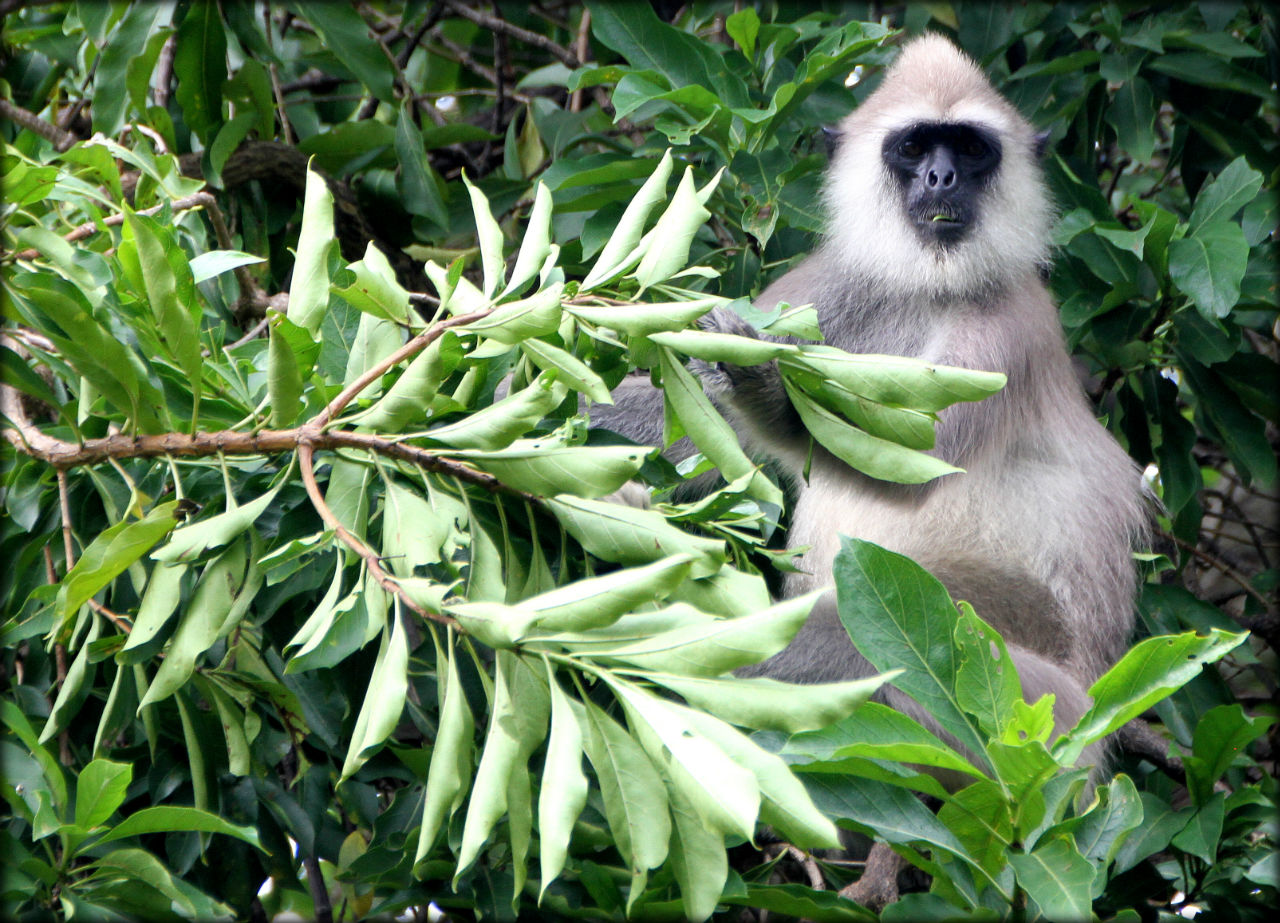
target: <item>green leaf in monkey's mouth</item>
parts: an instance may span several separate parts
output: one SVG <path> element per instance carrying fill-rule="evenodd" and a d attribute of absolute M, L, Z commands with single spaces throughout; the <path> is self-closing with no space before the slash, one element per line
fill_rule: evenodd
<path fill-rule="evenodd" d="M 944 214 L 936 214 L 929 219 L 933 222 L 957 223 L 955 218 Z"/>

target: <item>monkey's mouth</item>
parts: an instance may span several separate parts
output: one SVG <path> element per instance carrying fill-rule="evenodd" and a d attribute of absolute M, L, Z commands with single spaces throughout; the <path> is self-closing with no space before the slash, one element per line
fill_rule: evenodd
<path fill-rule="evenodd" d="M 935 202 L 913 210 L 914 221 L 918 234 L 925 240 L 951 246 L 961 241 L 967 233 L 971 224 L 963 209 L 949 207 L 944 203 Z"/>

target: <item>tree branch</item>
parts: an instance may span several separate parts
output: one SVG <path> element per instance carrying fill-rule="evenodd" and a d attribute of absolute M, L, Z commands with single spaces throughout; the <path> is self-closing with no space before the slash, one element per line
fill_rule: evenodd
<path fill-rule="evenodd" d="M 41 118 L 37 115 L 0 97 L 0 115 L 52 142 L 58 152 L 64 152 L 80 140 L 77 136 Z"/>
<path fill-rule="evenodd" d="M 197 207 L 204 207 L 210 211 L 210 216 L 220 241 L 220 246 L 229 247 L 230 240 L 226 225 L 212 195 L 206 192 L 200 192 L 135 212 L 140 215 L 153 216 L 168 206 L 175 211 L 182 211 Z M 100 222 L 85 222 L 63 236 L 64 241 L 74 242 L 90 236 L 103 228 L 121 225 L 125 219 L 124 213 L 116 213 L 106 217 Z M 29 248 L 15 254 L 18 260 L 30 260 L 38 258 L 41 254 L 37 248 Z M 225 235 L 227 243 L 221 241 Z"/>
<path fill-rule="evenodd" d="M 579 68 L 582 64 L 574 53 L 546 37 L 513 24 L 501 18 L 468 6 L 458 0 L 446 0 L 447 5 L 453 13 L 495 32 L 501 33 L 552 54 L 570 68 Z"/>

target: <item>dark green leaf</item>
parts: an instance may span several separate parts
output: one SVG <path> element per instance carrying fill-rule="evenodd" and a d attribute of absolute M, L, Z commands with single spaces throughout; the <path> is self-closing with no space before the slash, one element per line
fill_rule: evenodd
<path fill-rule="evenodd" d="M 210 144 L 222 120 L 223 87 L 227 78 L 225 27 L 222 22 L 218 3 L 197 3 L 191 5 L 178 29 L 173 67 L 176 80 L 175 96 L 182 110 L 185 121 L 206 145 Z"/>
<path fill-rule="evenodd" d="M 393 101 L 394 73 L 390 62 L 355 7 L 342 3 L 328 3 L 321 0 L 293 0 L 292 4 L 306 21 L 315 28 L 323 43 L 361 82 L 378 99 L 388 103 Z"/>

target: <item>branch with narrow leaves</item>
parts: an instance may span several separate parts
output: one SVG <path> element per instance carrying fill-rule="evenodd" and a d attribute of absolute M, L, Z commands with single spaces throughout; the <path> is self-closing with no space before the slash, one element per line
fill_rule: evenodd
<path fill-rule="evenodd" d="M 429 611 L 414 601 L 382 567 L 379 555 L 345 527 L 328 506 L 316 480 L 314 469 L 314 446 L 309 439 L 304 438 L 298 445 L 298 455 L 303 481 L 308 497 L 327 527 L 333 531 L 335 536 L 362 559 L 369 573 L 386 592 L 398 597 L 405 606 L 423 618 L 456 627 L 456 621 L 450 616 Z"/>
<path fill-rule="evenodd" d="M 414 356 L 450 329 L 488 316 L 492 308 L 439 321 L 371 368 L 337 395 L 321 412 L 301 426 L 282 430 L 226 431 L 186 433 L 175 432 L 137 436 L 117 434 L 75 443 L 46 434 L 28 418 L 22 406 L 21 392 L 8 384 L 0 384 L 0 413 L 16 425 L 0 430 L 0 435 L 19 451 L 55 467 L 62 484 L 67 469 L 123 459 L 171 457 L 209 457 L 217 455 L 260 455 L 297 452 L 303 480 L 311 504 L 337 538 L 359 555 L 376 581 L 421 617 L 454 626 L 452 617 L 426 610 L 409 597 L 383 568 L 377 553 L 344 527 L 326 503 L 315 477 L 314 452 L 318 449 L 361 449 L 495 492 L 501 492 L 532 503 L 539 498 L 506 485 L 493 476 L 430 451 L 374 434 L 324 429 L 361 391 L 392 367 Z"/>

